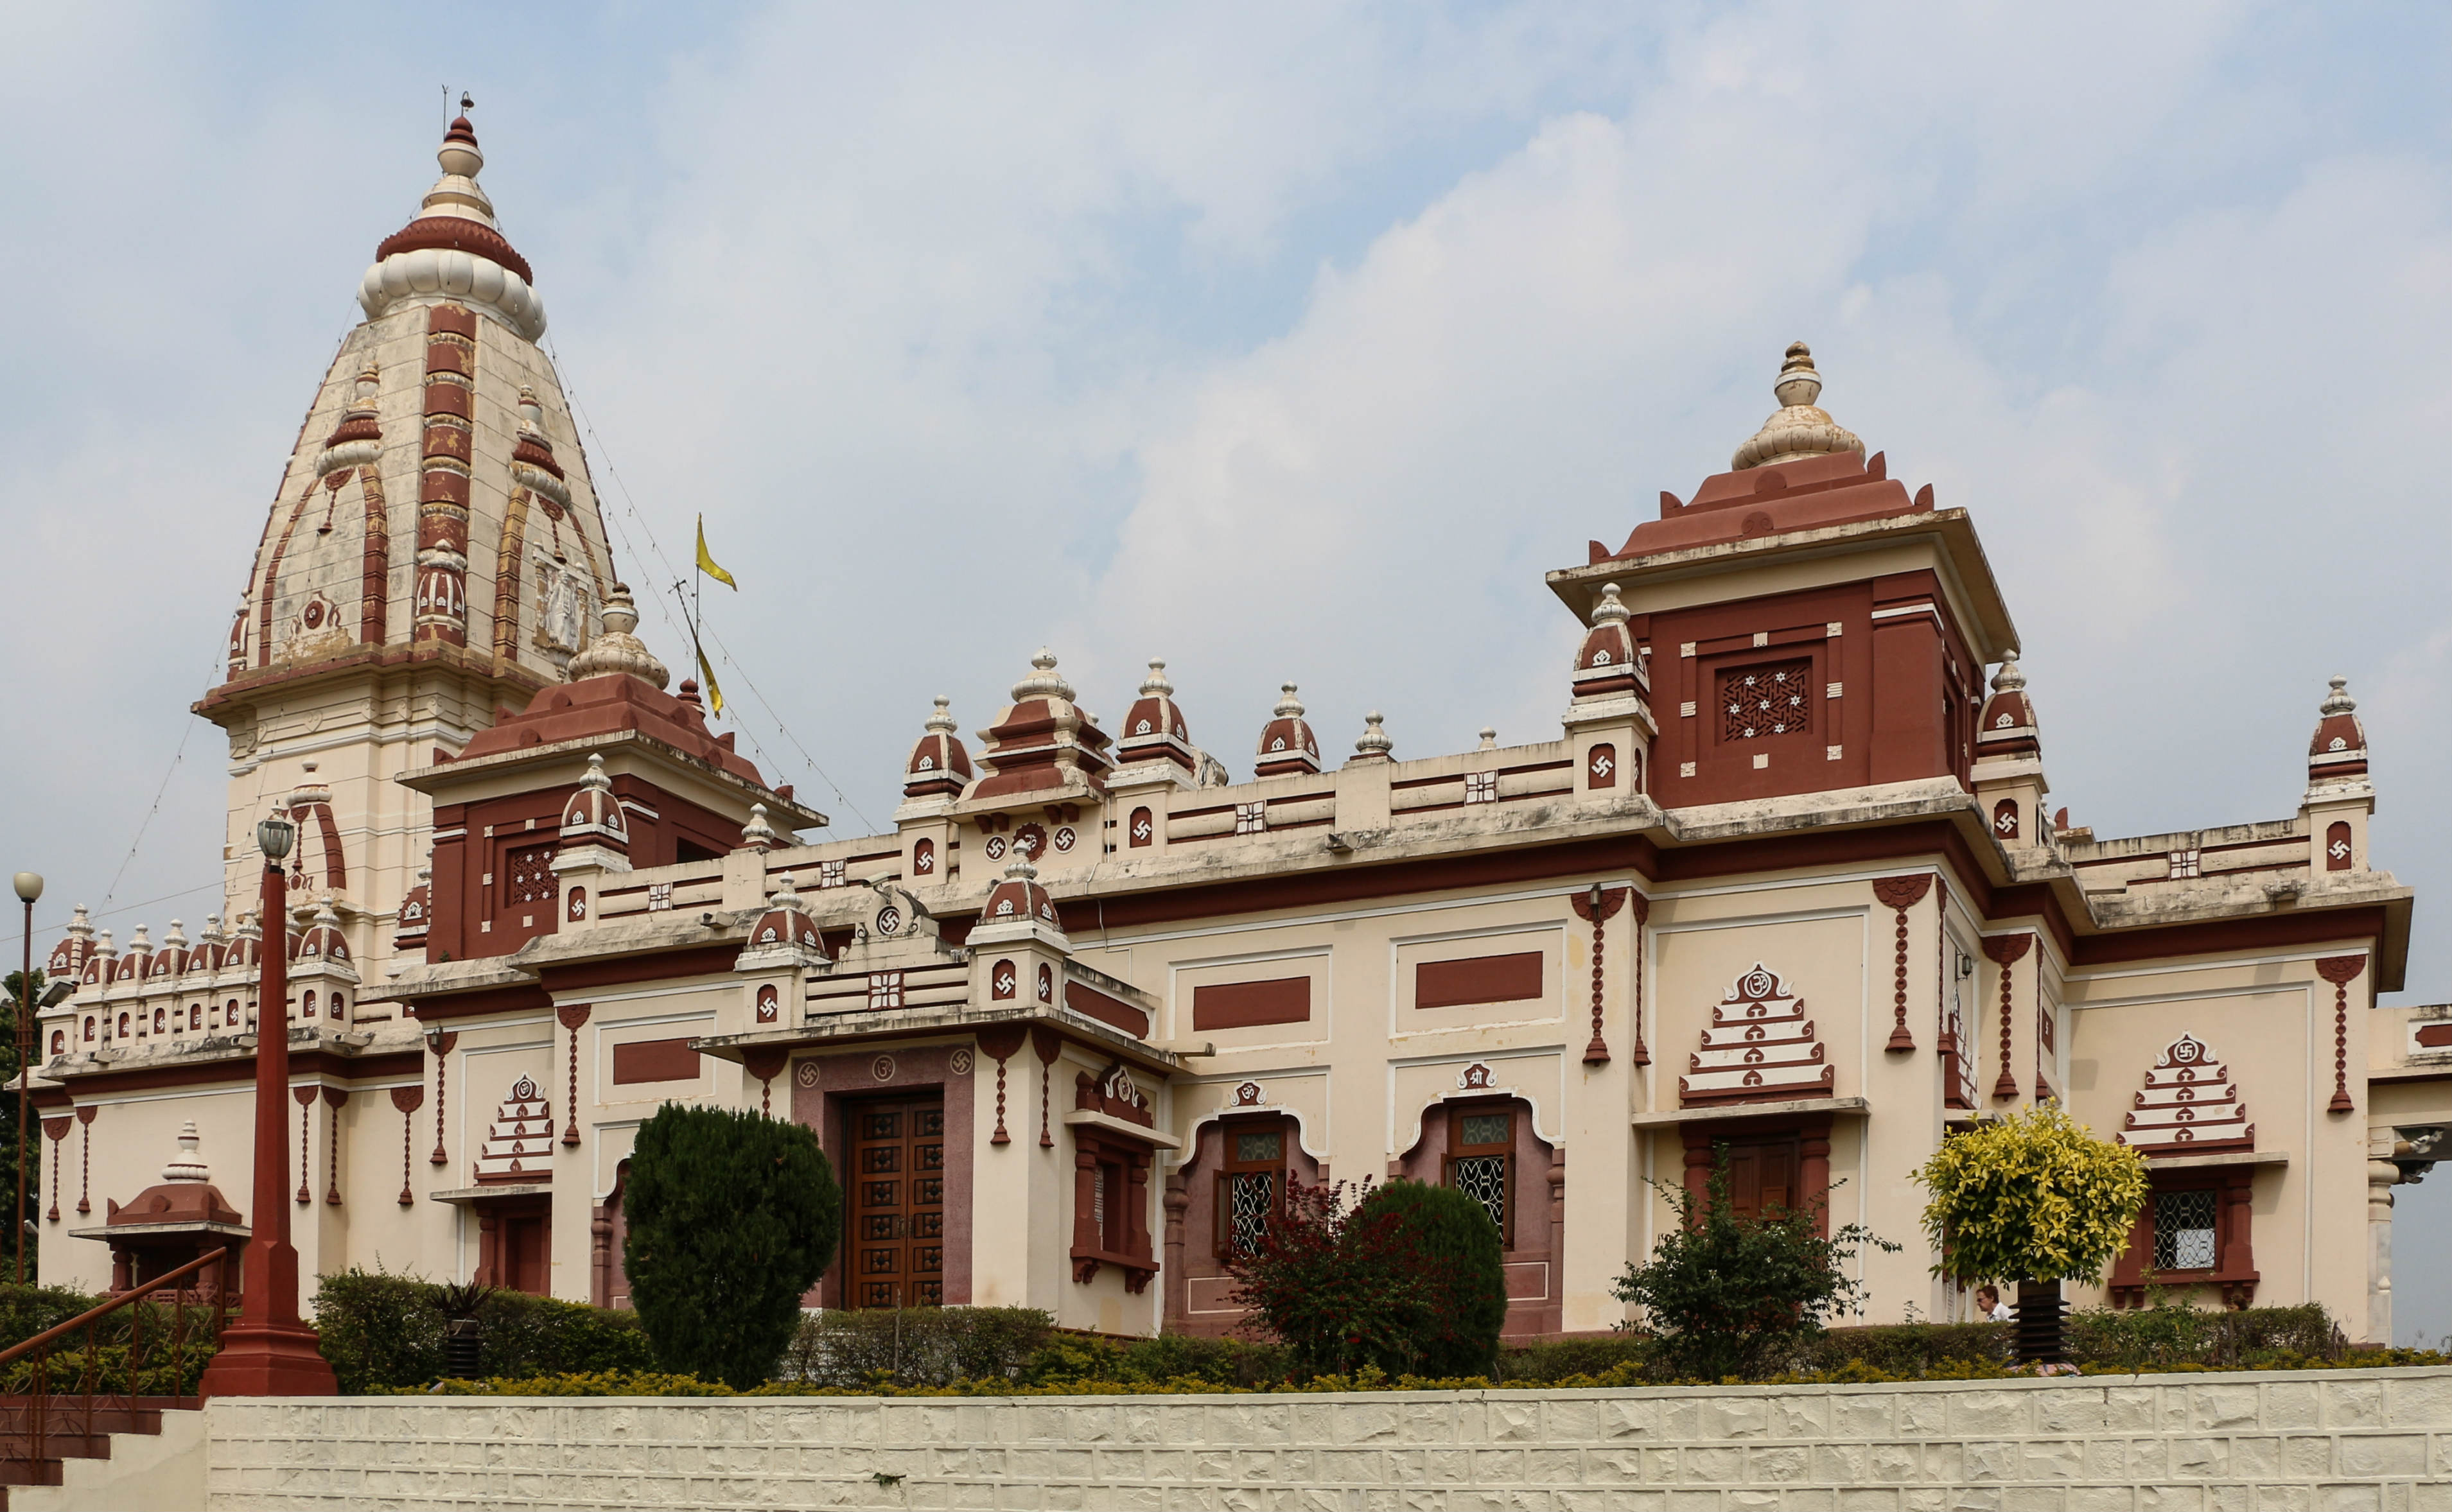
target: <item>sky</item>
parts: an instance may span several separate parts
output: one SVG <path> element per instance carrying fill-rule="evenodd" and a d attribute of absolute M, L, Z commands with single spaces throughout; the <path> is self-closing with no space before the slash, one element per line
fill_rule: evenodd
<path fill-rule="evenodd" d="M 1785 344 L 1811 342 L 1830 411 L 1909 482 L 1972 513 L 2014 613 L 2057 804 L 2105 837 L 2289 816 L 2326 677 L 2346 675 L 2375 748 L 2376 859 L 2421 893 L 2403 1002 L 2452 999 L 2452 962 L 2429 902 L 2452 884 L 2445 435 L 2452 417 L 2452 10 L 2436 5 L 1558 4 L 1530 6 L 419 8 L 413 19 L 300 6 L 0 9 L 19 145 L 0 169 L 0 523 L 20 580 L 0 675 L 20 719 L 0 752 L 0 860 L 48 874 L 38 938 L 84 901 L 119 932 L 214 907 L 225 750 L 186 707 L 218 677 L 226 623 L 284 464 L 373 251 L 429 185 L 445 99 L 473 94 L 489 194 L 536 279 L 623 572 L 643 589 L 676 578 L 696 514 L 742 590 L 708 606 L 744 749 L 853 835 L 884 827 L 932 694 L 977 730 L 1044 644 L 1093 711 L 1119 715 L 1151 657 L 1164 657 L 1196 736 L 1243 776 L 1280 682 L 1295 681 L 1332 753 L 1381 708 L 1400 756 L 1554 737 L 1576 628 L 1540 581 L 1714 473 L 1763 419 Z M 2403 1259 L 2397 1291 L 2402 1339 L 2452 1335 L 2452 1270 Z M 2451 1171 L 2400 1194 L 2404 1258 L 2452 1247 Z M 642 631 L 679 667 L 669 603 Z"/>

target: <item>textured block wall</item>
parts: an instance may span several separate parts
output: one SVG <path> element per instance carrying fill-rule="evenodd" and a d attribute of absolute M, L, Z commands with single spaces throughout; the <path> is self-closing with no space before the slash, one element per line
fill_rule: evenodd
<path fill-rule="evenodd" d="M 2179 1509 L 2246 1512 L 2452 1512 L 2452 1368 L 2286 1374 L 2237 1374 L 1918 1385 L 1153 1398 L 612 1400 L 354 1399 L 322 1404 L 219 1400 L 208 1406 L 209 1505 L 215 1508 L 1599 1508 L 1682 1512 L 1977 1508 L 2004 1512 Z"/>

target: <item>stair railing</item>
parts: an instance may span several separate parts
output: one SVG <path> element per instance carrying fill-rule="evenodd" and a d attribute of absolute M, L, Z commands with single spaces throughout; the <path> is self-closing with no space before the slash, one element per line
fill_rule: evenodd
<path fill-rule="evenodd" d="M 225 1246 L 115 1296 L 97 1306 L 0 1352 L 0 1392 L 18 1375 L 27 1377 L 26 1390 L 0 1395 L 0 1463 L 41 1464 L 51 1434 L 72 1434 L 90 1441 L 100 1413 L 113 1407 L 125 1408 L 132 1424 L 136 1411 L 149 1406 L 177 1408 L 202 1405 L 191 1381 L 218 1348 L 229 1299 L 218 1268 L 209 1286 L 181 1286 L 180 1283 L 226 1261 L 232 1251 Z M 171 1287 L 167 1329 L 157 1318 L 149 1340 L 146 1322 L 154 1309 L 141 1306 L 131 1314 L 120 1390 L 111 1390 L 100 1324 L 111 1315 L 151 1298 Z M 167 1367 L 168 1392 L 147 1397 L 140 1391 L 149 1353 L 155 1368 Z M 74 1386 L 65 1391 L 53 1388 L 53 1360 L 73 1362 Z M 82 1352 L 59 1346 L 82 1332 Z"/>

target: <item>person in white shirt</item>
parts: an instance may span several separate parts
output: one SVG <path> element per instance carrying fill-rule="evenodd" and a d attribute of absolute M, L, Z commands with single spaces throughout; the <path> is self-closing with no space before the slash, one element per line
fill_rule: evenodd
<path fill-rule="evenodd" d="M 1981 1321 L 1999 1322 L 2014 1322 L 2014 1311 L 2002 1301 L 1998 1288 L 1994 1285 L 1987 1284 L 1978 1288 L 1975 1294 L 1975 1303 Z"/>

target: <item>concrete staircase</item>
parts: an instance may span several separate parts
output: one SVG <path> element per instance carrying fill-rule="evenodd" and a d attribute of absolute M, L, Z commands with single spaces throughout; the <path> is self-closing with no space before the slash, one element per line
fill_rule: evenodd
<path fill-rule="evenodd" d="M 86 1410 L 76 1397 L 47 1398 L 39 1454 L 33 1443 L 30 1401 L 22 1397 L 0 1397 L 0 1512 L 38 1512 L 51 1508 L 138 1506 L 148 1508 L 202 1507 L 204 1431 L 203 1410 L 191 1405 L 173 1406 L 168 1399 L 142 1399 Z M 194 1463 L 171 1476 L 172 1483 L 155 1486 L 166 1467 L 186 1461 Z"/>

